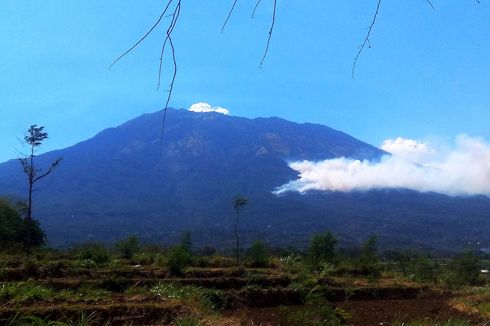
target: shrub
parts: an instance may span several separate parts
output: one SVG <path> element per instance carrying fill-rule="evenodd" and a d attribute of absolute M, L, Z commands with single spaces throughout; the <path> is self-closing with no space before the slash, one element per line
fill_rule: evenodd
<path fill-rule="evenodd" d="M 178 246 L 173 248 L 169 251 L 168 256 L 167 264 L 169 269 L 172 274 L 177 275 L 181 275 L 184 268 L 190 266 L 192 259 L 192 254 L 182 246 Z"/>
<path fill-rule="evenodd" d="M 103 245 L 95 243 L 87 243 L 83 245 L 78 249 L 78 258 L 82 260 L 89 260 L 93 261 L 97 265 L 103 265 L 109 262 L 110 256 L 108 251 Z"/>
<path fill-rule="evenodd" d="M 182 300 L 193 306 L 197 306 L 203 309 L 218 310 L 226 307 L 227 301 L 223 291 L 193 286 L 182 286 L 170 283 L 160 283 L 150 288 L 150 293 L 159 297 L 165 300 L 173 299 Z"/>
<path fill-rule="evenodd" d="M 300 308 L 294 309 L 284 307 L 280 309 L 279 322 L 280 325 L 295 325 L 328 326 L 338 326 L 345 324 L 350 315 L 343 310 L 339 309 L 333 309 L 327 301 L 319 296 L 315 295 L 314 296 L 310 296 L 304 306 Z"/>
<path fill-rule="evenodd" d="M 335 257 L 335 249 L 337 242 L 337 240 L 329 230 L 323 234 L 319 234 L 314 236 L 311 240 L 310 245 L 308 249 L 308 260 L 311 268 L 315 270 L 319 268 L 321 263 L 328 262 L 330 263 L 334 261 Z"/>
<path fill-rule="evenodd" d="M 252 245 L 249 249 L 247 255 L 249 259 L 252 266 L 253 267 L 265 267 L 268 265 L 269 257 L 267 250 L 265 246 L 262 242 L 257 240 L 258 241 L 254 241 Z"/>
<path fill-rule="evenodd" d="M 139 251 L 139 242 L 137 237 L 133 235 L 121 240 L 116 243 L 116 247 L 120 254 L 121 258 L 128 259 L 132 259 L 135 254 Z"/>

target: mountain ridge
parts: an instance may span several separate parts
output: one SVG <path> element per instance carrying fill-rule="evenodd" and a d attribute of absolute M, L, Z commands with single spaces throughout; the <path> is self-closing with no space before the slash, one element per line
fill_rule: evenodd
<path fill-rule="evenodd" d="M 64 149 L 46 153 L 36 158 L 41 167 L 60 155 L 64 157 L 62 165 L 40 185 L 41 189 L 34 199 L 34 213 L 46 230 L 52 245 L 63 245 L 86 241 L 110 241 L 137 232 L 143 240 L 170 243 L 176 242 L 183 230 L 191 230 L 197 243 L 228 247 L 232 240 L 228 234 L 233 214 L 231 202 L 235 194 L 247 197 L 250 203 L 244 210 L 246 221 L 241 225 L 246 243 L 259 237 L 272 245 L 305 245 L 311 234 L 328 228 L 339 235 L 347 245 L 352 245 L 375 232 L 386 245 L 426 246 L 445 249 L 462 244 L 462 239 L 478 239 L 483 243 L 489 239 L 481 232 L 481 226 L 488 224 L 486 211 L 490 211 L 490 200 L 483 198 L 452 198 L 435 194 L 422 194 L 400 190 L 343 193 L 313 192 L 306 195 L 290 193 L 277 197 L 271 193 L 275 188 L 297 178 L 298 173 L 289 167 L 288 162 L 300 160 L 322 160 L 337 157 L 376 160 L 387 153 L 335 129 L 312 123 L 295 123 L 277 117 L 252 119 L 223 115 L 219 113 L 201 113 L 170 109 L 162 138 L 161 111 L 142 115 L 115 127 L 105 129 L 91 138 Z M 25 193 L 25 181 L 17 162 L 12 160 L 0 164 L 0 194 L 10 194 L 22 199 Z M 432 232 L 425 226 L 440 220 L 445 215 L 448 226 L 442 226 L 443 233 Z M 446 235 L 442 240 L 429 240 L 431 234 Z M 469 213 L 473 219 L 464 225 L 459 222 Z M 415 232 L 412 240 L 406 235 Z"/>

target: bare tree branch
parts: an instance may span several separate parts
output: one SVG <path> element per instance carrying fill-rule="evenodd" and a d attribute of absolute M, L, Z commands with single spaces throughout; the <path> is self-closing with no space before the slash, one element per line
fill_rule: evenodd
<path fill-rule="evenodd" d="M 433 10 L 435 10 L 435 8 L 431 1 L 432 0 L 426 0 L 426 1 Z"/>
<path fill-rule="evenodd" d="M 261 67 L 267 55 L 269 49 L 270 43 L 272 36 L 273 31 L 275 24 L 276 14 L 277 4 L 277 0 L 274 0 L 273 5 L 273 11 L 271 24 L 269 32 L 266 46 L 264 53 L 259 66 Z"/>
<path fill-rule="evenodd" d="M 158 26 L 160 22 L 163 18 L 169 7 L 173 1 L 174 0 L 168 0 L 167 4 L 163 11 L 157 20 L 151 28 L 145 33 L 143 37 L 142 37 L 132 46 L 126 51 L 113 61 L 109 68 L 110 69 L 121 59 L 131 52 L 133 50 L 151 34 L 154 29 Z"/>
<path fill-rule="evenodd" d="M 170 15 L 172 19 L 166 32 L 166 36 L 164 41 L 162 45 L 161 52 L 159 60 L 159 66 L 158 75 L 157 90 L 159 90 L 161 82 L 161 76 L 163 61 L 164 53 L 166 48 L 167 42 L 168 42 L 175 27 L 179 16 L 180 16 L 181 0 L 179 0 L 175 8 L 173 13 Z M 174 50 L 172 47 L 172 51 Z"/>
<path fill-rule="evenodd" d="M 163 133 L 166 117 L 168 107 L 172 94 L 177 73 L 177 62 L 175 53 L 175 49 L 172 38 L 172 33 L 174 29 L 180 15 L 181 4 L 181 0 L 179 0 L 177 4 L 174 12 L 172 21 L 167 30 L 167 36 L 162 47 L 159 75 L 160 77 L 161 71 L 161 65 L 166 44 L 170 44 L 172 56 L 173 68 L 173 73 L 171 81 L 169 86 L 168 93 L 164 109 L 161 130 L 161 141 L 163 138 Z"/>
<path fill-rule="evenodd" d="M 62 158 L 59 158 L 54 161 L 46 172 L 39 176 L 33 179 L 33 184 L 39 180 L 45 177 L 51 173 L 60 163 L 62 160 Z M 40 171 L 39 169 L 38 171 Z"/>
<path fill-rule="evenodd" d="M 221 32 L 222 33 L 223 33 L 228 21 L 229 21 L 230 18 L 233 12 L 235 7 L 238 0 L 234 0 L 234 1 L 231 8 L 228 13 L 227 17 L 222 27 Z"/>
<path fill-rule="evenodd" d="M 251 18 L 255 18 L 255 15 L 256 11 L 262 0 L 258 0 L 254 8 L 252 13 Z"/>
<path fill-rule="evenodd" d="M 352 79 L 356 78 L 355 77 L 355 70 L 357 62 L 366 45 L 370 46 L 370 36 L 377 19 L 382 0 L 378 0 L 375 13 L 374 14 L 373 19 L 369 27 L 368 26 L 368 31 L 365 38 L 363 42 L 360 46 L 356 56 L 353 63 L 352 70 Z"/>

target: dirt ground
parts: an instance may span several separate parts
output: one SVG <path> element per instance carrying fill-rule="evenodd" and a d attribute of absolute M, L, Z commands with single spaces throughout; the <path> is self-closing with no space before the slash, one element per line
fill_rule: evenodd
<path fill-rule="evenodd" d="M 490 320 L 485 321 L 476 316 L 464 313 L 452 308 L 448 303 L 447 298 L 435 297 L 434 298 L 412 299 L 379 300 L 359 301 L 349 301 L 335 304 L 335 306 L 343 309 L 350 313 L 352 317 L 349 321 L 349 325 L 358 326 L 373 326 L 392 325 L 393 321 L 405 322 L 410 320 L 427 318 L 431 320 L 444 321 L 451 319 L 458 319 L 471 321 L 475 325 L 490 325 Z M 234 311 L 230 311 L 224 314 L 229 318 L 233 317 L 242 321 L 242 325 L 253 326 L 274 326 L 278 325 L 279 313 L 279 308 L 246 308 Z M 299 307 L 290 306 L 289 309 L 299 309 Z M 233 325 L 231 324 L 223 323 L 226 325 Z"/>

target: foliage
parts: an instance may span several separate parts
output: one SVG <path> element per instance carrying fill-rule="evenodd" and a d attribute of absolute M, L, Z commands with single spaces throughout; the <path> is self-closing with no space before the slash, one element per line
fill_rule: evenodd
<path fill-rule="evenodd" d="M 203 309 L 217 310 L 226 307 L 226 298 L 223 291 L 219 290 L 210 289 L 194 286 L 182 286 L 170 283 L 160 283 L 150 288 L 150 293 L 159 297 L 164 300 L 175 299 L 184 301 L 193 306 L 197 306 Z"/>
<path fill-rule="evenodd" d="M 479 282 L 479 259 L 472 251 L 467 251 L 463 254 L 458 256 L 451 261 L 448 266 L 448 270 L 447 277 L 445 281 L 447 285 L 477 285 Z"/>
<path fill-rule="evenodd" d="M 0 286 L 0 301 L 8 301 L 12 300 L 17 303 L 24 302 L 30 302 L 43 299 L 46 299 L 54 296 L 54 291 L 41 285 L 36 284 L 31 282 L 20 282 L 16 283 L 5 283 Z"/>
<path fill-rule="evenodd" d="M 189 266 L 192 261 L 192 254 L 182 246 L 178 246 L 171 249 L 168 254 L 167 259 L 168 257 L 167 264 L 171 273 L 175 275 L 181 275 L 184 268 Z"/>
<path fill-rule="evenodd" d="M 240 209 L 244 207 L 248 204 L 248 200 L 245 197 L 237 196 L 233 199 L 233 207 L 235 211 L 235 223 L 234 230 L 236 241 L 235 250 L 236 266 L 239 266 L 239 260 L 240 244 L 239 239 L 240 241 L 239 230 L 239 213 Z"/>
<path fill-rule="evenodd" d="M 119 240 L 116 244 L 116 249 L 119 251 L 121 258 L 126 259 L 132 259 L 135 254 L 139 251 L 139 242 L 138 238 L 134 235 L 132 235 L 124 239 Z"/>
<path fill-rule="evenodd" d="M 22 157 L 18 159 L 22 167 L 23 171 L 26 175 L 28 180 L 28 199 L 26 207 L 26 215 L 24 220 L 24 224 L 22 232 L 22 236 L 20 240 L 25 250 L 29 252 L 34 248 L 44 244 L 45 236 L 43 232 L 39 227 L 39 223 L 32 218 L 32 196 L 34 184 L 51 173 L 59 164 L 61 161 L 61 157 L 52 162 L 48 170 L 44 171 L 36 167 L 34 162 L 36 148 L 40 146 L 44 140 L 48 138 L 48 134 L 44 130 L 44 126 L 31 125 L 24 137 L 25 143 L 30 147 L 30 151 L 29 155 Z"/>
<path fill-rule="evenodd" d="M 95 243 L 86 243 L 78 248 L 78 258 L 82 260 L 89 260 L 93 261 L 97 265 L 103 265 L 109 262 L 110 255 L 107 249 L 103 245 Z"/>
<path fill-rule="evenodd" d="M 0 198 L 0 247 L 4 248 L 12 246 L 16 244 L 21 237 L 21 233 L 24 226 L 21 218 L 19 213 L 12 206 L 10 202 L 6 199 Z"/>
<path fill-rule="evenodd" d="M 280 259 L 282 268 L 286 273 L 290 273 L 295 274 L 305 272 L 307 267 L 305 265 L 302 260 L 302 259 L 299 255 L 293 254 L 289 255 Z"/>
<path fill-rule="evenodd" d="M 171 249 L 168 254 L 167 259 L 168 257 L 167 264 L 171 273 L 175 275 L 181 275 L 185 267 L 190 266 L 192 259 L 192 254 L 191 249 L 192 247 L 191 236 L 190 232 L 184 232 L 182 236 L 181 243 L 180 245 Z"/>
<path fill-rule="evenodd" d="M 316 270 L 320 267 L 321 263 L 330 263 L 334 261 L 335 257 L 335 249 L 337 242 L 337 240 L 330 231 L 324 232 L 326 233 L 316 235 L 311 239 L 307 254 L 308 260 L 311 268 Z"/>
<path fill-rule="evenodd" d="M 432 326 L 436 325 L 445 326 L 471 326 L 472 324 L 470 321 L 458 319 L 448 319 L 448 320 L 444 322 L 440 322 L 430 319 L 427 318 L 423 319 L 418 319 L 407 321 L 402 321 L 398 320 L 392 323 L 393 326 Z"/>
<path fill-rule="evenodd" d="M 249 249 L 247 255 L 252 267 L 265 267 L 268 265 L 269 257 L 266 246 L 261 241 L 257 240 L 256 240 Z"/>
<path fill-rule="evenodd" d="M 20 241 L 24 249 L 28 251 L 32 250 L 32 248 L 39 247 L 45 244 L 45 234 L 41 228 L 37 220 L 30 218 L 32 219 L 23 219 L 23 226 L 21 232 Z"/>
<path fill-rule="evenodd" d="M 183 316 L 176 318 L 172 325 L 179 326 L 199 326 L 204 325 L 204 323 L 200 321 L 201 320 L 197 317 L 193 316 Z"/>
<path fill-rule="evenodd" d="M 364 243 L 362 247 L 361 253 L 361 257 L 359 259 L 359 267 L 363 274 L 368 276 L 371 279 L 377 279 L 380 275 L 380 270 L 378 265 L 379 261 L 377 253 L 378 249 L 378 241 L 377 237 L 373 235 L 368 238 Z"/>
<path fill-rule="evenodd" d="M 317 295 L 312 295 L 308 297 L 304 306 L 299 308 L 293 309 L 284 307 L 280 309 L 279 324 L 284 325 L 333 326 L 344 325 L 351 316 L 341 309 L 333 309 L 325 299 Z"/>

